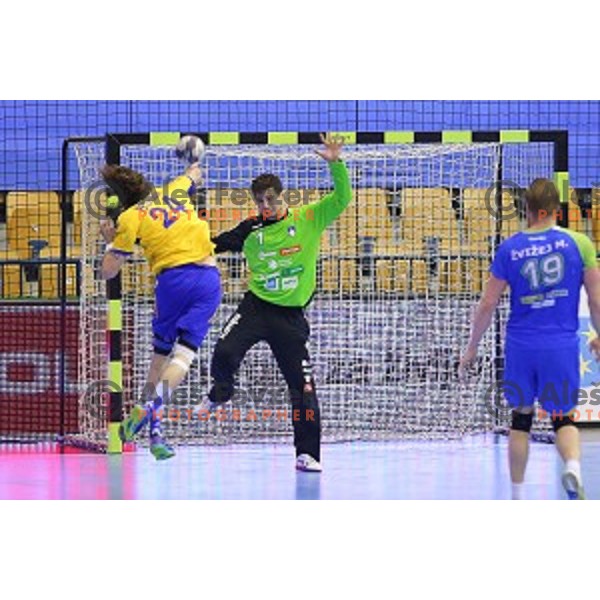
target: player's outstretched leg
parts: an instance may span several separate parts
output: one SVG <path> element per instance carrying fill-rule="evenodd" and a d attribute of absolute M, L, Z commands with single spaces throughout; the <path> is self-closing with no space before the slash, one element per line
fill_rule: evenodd
<path fill-rule="evenodd" d="M 580 461 L 580 449 L 579 432 L 569 415 L 552 419 L 554 429 L 556 433 L 556 446 L 559 453 L 564 462 L 564 470 L 562 476 L 562 483 L 567 495 L 570 500 L 581 500 L 585 499 L 585 494 L 582 479 Z"/>
<path fill-rule="evenodd" d="M 175 345 L 169 362 L 162 374 L 162 380 L 157 386 L 155 396 L 147 406 L 147 412 L 150 416 L 150 450 L 157 460 L 164 460 L 174 456 L 175 452 L 166 442 L 163 437 L 160 419 L 164 405 L 168 402 L 169 398 L 185 377 L 196 356 L 197 350 L 180 341 Z"/>
<path fill-rule="evenodd" d="M 294 432 L 294 443 L 296 450 L 296 469 L 301 471 L 318 472 L 322 471 L 320 452 L 320 438 L 321 434 L 320 413 L 309 355 L 306 345 L 309 329 L 302 311 L 298 310 L 294 313 L 289 313 L 288 318 L 277 322 L 277 330 L 269 337 L 268 341 L 288 386 L 292 408 L 292 420 Z"/>
<path fill-rule="evenodd" d="M 523 496 L 523 482 L 529 454 L 529 436 L 533 421 L 533 408 L 529 408 L 514 409 L 512 413 L 512 421 L 509 439 L 509 463 L 512 488 L 512 500 L 521 500 Z"/>
<path fill-rule="evenodd" d="M 207 397 L 202 400 L 195 412 L 199 413 L 203 411 L 211 412 L 232 398 L 235 391 L 235 377 L 244 358 L 249 349 L 265 337 L 265 329 L 262 319 L 253 307 L 253 301 L 251 297 L 246 296 L 242 301 L 236 312 L 230 317 L 224 326 L 218 341 L 214 349 L 211 361 L 211 367 L 212 385 Z"/>

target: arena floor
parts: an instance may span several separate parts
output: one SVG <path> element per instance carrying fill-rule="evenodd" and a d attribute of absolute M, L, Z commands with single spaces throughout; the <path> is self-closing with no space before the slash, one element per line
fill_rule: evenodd
<path fill-rule="evenodd" d="M 429 443 L 406 442 L 329 444 L 323 447 L 324 472 L 320 474 L 298 473 L 294 470 L 292 448 L 284 445 L 242 445 L 223 447 L 185 447 L 179 449 L 177 457 L 160 464 L 145 450 L 114 456 L 70 452 L 62 454 L 48 446 L 43 448 L 0 446 L 0 499 L 508 499 L 510 493 L 505 438 L 495 439 L 491 436 L 457 442 Z M 560 482 L 560 464 L 553 445 L 533 443 L 524 496 L 528 499 L 564 499 Z M 588 498 L 600 498 L 600 431 L 583 431 L 583 470 Z"/>

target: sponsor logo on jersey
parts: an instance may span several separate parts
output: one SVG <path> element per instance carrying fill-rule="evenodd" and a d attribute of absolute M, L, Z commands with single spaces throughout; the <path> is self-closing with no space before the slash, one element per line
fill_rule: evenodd
<path fill-rule="evenodd" d="M 276 260 L 269 260 L 269 261 L 267 265 L 269 269 L 273 271 L 277 269 L 278 268 L 278 264 Z"/>
<path fill-rule="evenodd" d="M 286 277 L 282 278 L 281 283 L 282 281 L 282 290 L 292 290 L 298 287 L 298 279 L 297 275 L 292 277 Z"/>
<path fill-rule="evenodd" d="M 275 291 L 279 289 L 279 279 L 276 277 L 271 277 L 266 280 L 265 285 L 265 289 L 271 291 Z"/>
<path fill-rule="evenodd" d="M 302 249 L 301 245 L 295 245 L 295 246 L 284 248 L 280 250 L 280 255 L 283 256 L 288 256 L 292 254 L 298 253 Z"/>
<path fill-rule="evenodd" d="M 288 227 L 287 231 L 289 236 L 294 237 L 296 234 L 296 229 L 294 225 Z"/>
<path fill-rule="evenodd" d="M 259 259 L 260 260 L 264 260 L 268 258 L 272 257 L 276 255 L 276 253 L 275 251 L 269 252 L 260 251 L 258 255 Z"/>
<path fill-rule="evenodd" d="M 304 270 L 304 268 L 302 265 L 298 265 L 293 267 L 282 269 L 281 275 L 285 277 L 301 274 Z"/>

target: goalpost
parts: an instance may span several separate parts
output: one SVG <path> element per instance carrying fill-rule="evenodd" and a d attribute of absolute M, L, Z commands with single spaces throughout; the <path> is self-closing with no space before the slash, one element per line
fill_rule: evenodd
<path fill-rule="evenodd" d="M 306 311 L 311 325 L 310 349 L 321 408 L 324 440 L 450 439 L 494 430 L 507 424 L 498 384 L 502 376 L 501 346 L 507 306 L 506 302 L 482 343 L 477 373 L 463 385 L 455 378 L 458 360 L 468 338 L 470 317 L 486 278 L 490 261 L 499 242 L 520 228 L 518 191 L 536 177 L 555 177 L 564 202 L 568 192 L 566 133 L 526 131 L 462 132 L 345 132 L 344 156 L 352 178 L 353 202 L 322 238 L 316 296 Z M 95 276 L 104 245 L 99 234 L 99 220 L 105 213 L 104 191 L 97 171 L 105 162 L 120 163 L 141 172 L 157 187 L 184 169 L 173 150 L 182 133 L 108 135 L 105 140 L 73 140 L 79 174 L 82 238 L 79 361 L 79 431 L 72 439 L 104 450 L 119 451 L 116 431 L 123 412 L 128 412 L 142 391 L 152 351 L 153 280 L 140 252 L 127 263 L 119 277 L 108 285 Z M 246 268 L 243 256 L 219 255 L 225 296 L 193 368 L 163 414 L 165 435 L 175 444 L 275 441 L 291 439 L 290 410 L 285 385 L 267 346 L 260 344 L 250 351 L 239 373 L 238 390 L 232 402 L 205 422 L 189 413 L 210 388 L 210 356 L 224 321 L 231 315 L 246 289 Z M 319 135 L 289 132 L 264 134 L 224 133 L 197 134 L 208 144 L 203 167 L 206 187 L 197 197 L 198 209 L 206 214 L 213 235 L 234 226 L 252 212 L 249 184 L 261 172 L 274 172 L 282 178 L 289 207 L 316 200 L 332 188 L 327 165 L 314 154 Z M 537 430 L 546 432 L 548 423 L 540 423 Z"/>

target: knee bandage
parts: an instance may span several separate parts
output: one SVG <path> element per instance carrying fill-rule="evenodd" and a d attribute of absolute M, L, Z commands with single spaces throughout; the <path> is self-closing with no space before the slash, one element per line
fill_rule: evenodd
<path fill-rule="evenodd" d="M 174 346 L 173 353 L 173 357 L 171 360 L 171 364 L 174 364 L 178 366 L 186 373 L 187 373 L 196 356 L 196 352 L 188 347 L 178 343 Z"/>

